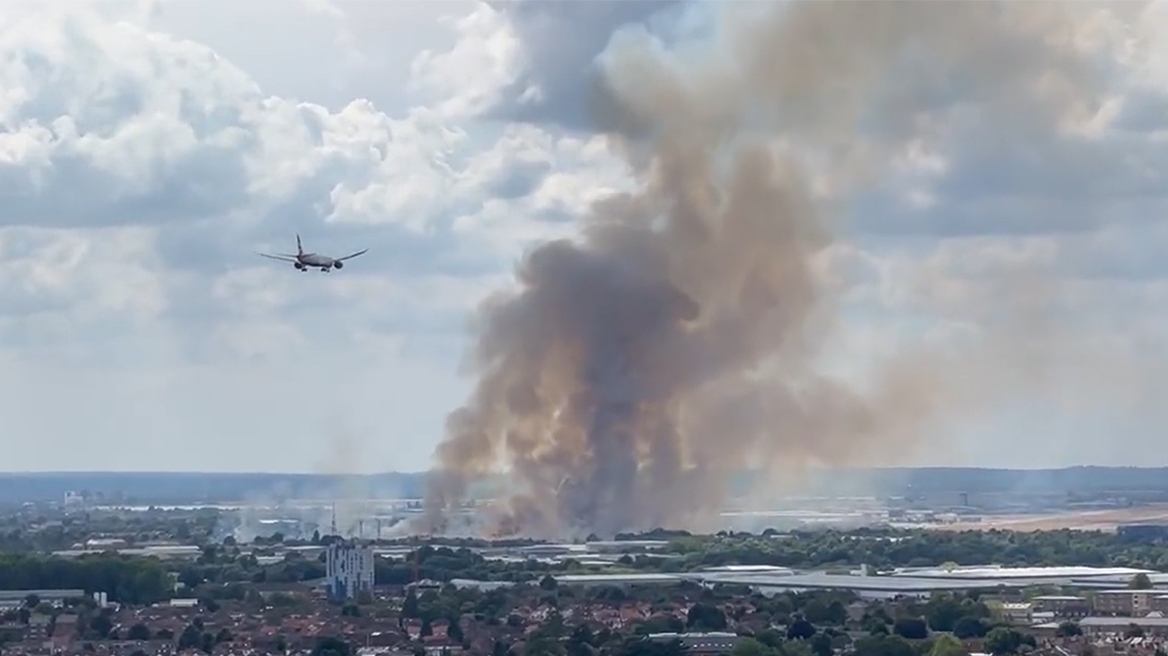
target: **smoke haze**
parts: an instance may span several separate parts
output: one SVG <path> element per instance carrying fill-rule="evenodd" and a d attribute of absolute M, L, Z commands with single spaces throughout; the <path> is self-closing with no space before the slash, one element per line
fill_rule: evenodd
<path fill-rule="evenodd" d="M 1082 50 L 1084 7 L 1072 3 L 910 2 L 727 3 L 719 25 L 720 47 L 667 55 L 643 33 L 618 33 L 605 56 L 604 111 L 597 115 L 638 184 L 639 192 L 608 198 L 579 220 L 577 238 L 542 243 L 517 265 L 515 287 L 490 297 L 480 309 L 474 355 L 477 384 L 467 404 L 449 415 L 445 440 L 438 447 L 427 505 L 431 531 L 451 530 L 448 513 L 475 481 L 496 470 L 510 471 L 513 490 L 492 509 L 492 533 L 549 536 L 601 534 L 655 527 L 694 527 L 722 507 L 729 473 L 761 468 L 786 477 L 807 466 L 896 461 L 944 422 L 970 416 L 1041 382 L 1044 358 L 1024 358 L 1018 334 L 1038 335 L 1025 348 L 1039 345 L 1052 328 L 1043 316 L 1013 316 L 1000 327 L 975 329 L 962 356 L 943 356 L 923 343 L 875 363 L 863 385 L 824 374 L 824 345 L 849 284 L 832 265 L 842 251 L 840 214 L 866 186 L 878 184 L 893 158 L 945 128 L 943 118 L 956 107 L 992 115 L 1002 129 L 987 141 L 1014 139 L 1030 125 L 1072 124 L 1092 116 L 1097 102 L 1095 77 Z M 1007 273 L 1000 297 L 987 299 L 987 310 L 1014 311 L 1011 298 L 1040 315 L 1042 284 Z"/>

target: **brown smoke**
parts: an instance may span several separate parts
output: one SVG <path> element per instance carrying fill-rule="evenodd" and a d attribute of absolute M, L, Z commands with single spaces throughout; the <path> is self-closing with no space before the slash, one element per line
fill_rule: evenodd
<path fill-rule="evenodd" d="M 930 119 L 960 100 L 1003 116 L 1002 140 L 1029 124 L 1046 124 L 1089 107 L 1091 78 L 1077 53 L 1070 4 L 963 2 L 735 3 L 722 22 L 723 55 L 692 64 L 669 62 L 635 39 L 616 40 L 607 86 L 621 110 L 609 120 L 614 151 L 623 153 L 642 186 L 640 193 L 609 198 L 580 220 L 579 239 L 547 242 L 528 253 L 516 271 L 516 288 L 493 296 L 482 306 L 475 358 L 479 379 L 470 401 L 448 418 L 446 439 L 439 445 L 428 505 L 433 530 L 444 530 L 447 510 L 465 494 L 467 484 L 502 467 L 518 490 L 498 508 L 496 532 L 538 535 L 588 534 L 690 524 L 722 506 L 728 474 L 770 464 L 867 462 L 875 453 L 909 449 L 930 420 L 956 407 L 944 362 L 922 348 L 884 362 L 871 388 L 856 389 L 816 372 L 822 337 L 833 325 L 833 305 L 821 259 L 833 241 L 832 213 L 855 191 L 880 178 L 882 160 L 930 128 Z"/>

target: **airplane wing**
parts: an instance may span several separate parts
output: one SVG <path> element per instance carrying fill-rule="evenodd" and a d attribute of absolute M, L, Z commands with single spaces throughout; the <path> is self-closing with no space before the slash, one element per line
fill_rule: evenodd
<path fill-rule="evenodd" d="M 276 254 L 257 253 L 258 255 L 272 259 L 283 261 L 293 262 L 297 262 L 297 257 L 292 255 Z"/>
<path fill-rule="evenodd" d="M 342 261 L 354 258 L 367 252 L 368 248 L 360 251 L 340 258 L 336 258 L 336 261 Z"/>

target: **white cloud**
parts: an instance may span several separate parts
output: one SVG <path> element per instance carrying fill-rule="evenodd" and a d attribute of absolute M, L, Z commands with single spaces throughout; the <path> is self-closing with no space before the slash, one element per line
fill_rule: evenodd
<path fill-rule="evenodd" d="M 520 42 L 502 11 L 483 3 L 479 3 L 471 13 L 459 18 L 448 18 L 443 22 L 452 23 L 458 37 L 456 45 L 446 52 L 422 51 L 412 64 L 413 87 L 445 98 L 437 107 L 441 113 L 456 117 L 465 117 L 481 113 L 502 101 L 502 93 L 517 80 L 526 64 Z M 526 89 L 520 96 L 530 93 Z"/>

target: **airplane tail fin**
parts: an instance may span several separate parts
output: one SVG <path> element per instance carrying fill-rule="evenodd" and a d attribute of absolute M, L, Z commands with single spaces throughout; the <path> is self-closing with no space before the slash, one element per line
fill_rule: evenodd
<path fill-rule="evenodd" d="M 297 247 L 298 251 L 298 255 L 303 255 L 304 253 L 302 248 L 301 241 L 299 234 L 297 232 L 296 237 Z"/>

